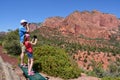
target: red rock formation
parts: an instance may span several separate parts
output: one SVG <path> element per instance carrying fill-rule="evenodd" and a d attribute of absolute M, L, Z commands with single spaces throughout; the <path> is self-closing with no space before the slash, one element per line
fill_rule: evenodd
<path fill-rule="evenodd" d="M 59 27 L 61 23 L 61 22 L 65 19 L 61 17 L 49 17 L 51 18 L 47 18 L 43 24 L 43 26 L 44 26 L 53 27 L 51 28 Z"/>
<path fill-rule="evenodd" d="M 47 18 L 43 24 L 43 26 L 48 26 L 53 28 L 58 27 L 59 27 L 59 30 L 65 34 L 70 33 L 78 35 L 82 34 L 87 37 L 96 38 L 108 38 L 108 37 L 110 34 L 110 30 L 113 29 L 117 29 L 118 27 L 119 24 L 120 26 L 120 20 L 115 17 L 114 15 L 110 14 L 101 13 L 101 12 L 95 10 L 91 12 L 86 11 L 82 12 L 76 11 L 67 16 L 66 18 L 56 17 Z"/>
<path fill-rule="evenodd" d="M 38 27 L 36 24 L 32 23 L 28 26 L 30 27 L 30 32 L 31 32 L 37 29 Z"/>

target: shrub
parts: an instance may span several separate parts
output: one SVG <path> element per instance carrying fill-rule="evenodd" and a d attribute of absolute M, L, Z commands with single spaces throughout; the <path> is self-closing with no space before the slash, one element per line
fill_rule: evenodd
<path fill-rule="evenodd" d="M 100 80 L 120 80 L 120 77 L 105 77 Z"/>
<path fill-rule="evenodd" d="M 110 69 L 106 71 L 107 74 L 105 75 L 113 77 L 119 77 L 120 75 L 120 62 L 119 61 L 115 61 L 117 62 L 112 63 L 108 66 L 109 68 Z"/>
<path fill-rule="evenodd" d="M 92 73 L 92 76 L 94 76 L 94 75 L 100 78 L 104 76 L 104 71 L 102 67 L 102 63 L 94 61 L 95 60 L 90 61 L 92 62 L 91 65 L 93 67 L 93 71 L 92 72 L 90 71 L 89 74 L 90 76 L 91 74 Z"/>
<path fill-rule="evenodd" d="M 2 41 L 0 41 L 0 47 L 2 45 Z"/>
<path fill-rule="evenodd" d="M 97 74 L 93 71 L 86 71 L 88 72 L 84 72 L 89 76 L 93 76 L 97 77 Z"/>
<path fill-rule="evenodd" d="M 3 47 L 7 52 L 8 53 L 14 55 L 19 55 L 20 53 L 20 46 L 19 41 L 18 30 L 14 31 L 12 31 L 7 33 L 7 35 L 6 35 L 4 40 L 3 41 L 2 45 Z"/>
<path fill-rule="evenodd" d="M 47 75 L 56 76 L 66 79 L 73 78 L 79 77 L 77 76 L 80 76 L 81 71 L 80 70 L 75 63 L 76 62 L 70 62 L 72 61 L 67 53 L 65 53 L 65 51 L 59 48 L 54 47 L 46 45 L 45 46 L 37 47 L 34 49 L 34 56 L 35 60 L 34 65 L 34 69 L 36 69 L 36 68 L 40 71 L 42 70 L 43 72 L 49 74 Z"/>
<path fill-rule="evenodd" d="M 7 52 L 8 53 L 14 55 L 19 55 L 20 53 L 20 47 L 19 42 L 18 42 L 15 40 L 14 40 L 11 42 L 10 42 L 6 40 L 3 42 L 3 46 Z"/>
<path fill-rule="evenodd" d="M 2 43 L 4 39 L 5 35 L 6 34 L 0 34 L 0 46 L 2 46 Z"/>

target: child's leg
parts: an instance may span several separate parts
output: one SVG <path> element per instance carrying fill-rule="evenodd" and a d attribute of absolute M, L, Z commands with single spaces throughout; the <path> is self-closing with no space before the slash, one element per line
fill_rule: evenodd
<path fill-rule="evenodd" d="M 29 73 L 30 63 L 30 58 L 28 58 L 28 71 Z"/>
<path fill-rule="evenodd" d="M 33 60 L 33 58 L 30 58 L 30 65 L 28 69 L 28 75 L 34 75 L 34 72 L 32 72 Z"/>
<path fill-rule="evenodd" d="M 28 75 L 34 75 L 33 71 L 32 73 L 33 61 L 33 54 L 29 52 L 27 53 L 28 57 Z"/>
<path fill-rule="evenodd" d="M 29 66 L 30 73 L 32 71 L 33 63 L 33 58 L 30 58 L 30 68 Z"/>

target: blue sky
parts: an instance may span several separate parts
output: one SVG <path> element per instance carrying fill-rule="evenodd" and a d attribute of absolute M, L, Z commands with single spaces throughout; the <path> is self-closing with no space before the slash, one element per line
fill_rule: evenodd
<path fill-rule="evenodd" d="M 74 11 L 78 10 L 79 11 L 81 12 L 87 10 L 89 11 L 96 10 L 100 11 L 104 13 L 114 14 L 117 18 L 120 18 L 120 0 L 0 0 L 0 31 L 8 31 L 8 29 L 14 30 L 18 28 L 20 25 L 20 21 L 21 19 L 25 19 L 29 21 L 30 22 L 43 22 L 46 18 L 56 16 L 66 17 L 67 16 Z"/>

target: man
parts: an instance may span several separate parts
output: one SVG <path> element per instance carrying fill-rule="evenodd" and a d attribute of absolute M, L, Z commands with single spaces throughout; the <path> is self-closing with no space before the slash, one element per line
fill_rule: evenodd
<path fill-rule="evenodd" d="M 29 26 L 27 20 L 21 20 L 20 22 L 21 26 L 19 28 L 19 32 L 20 42 L 21 50 L 20 59 L 21 57 L 20 65 L 23 66 L 24 66 L 24 57 L 25 51 L 25 47 L 23 43 L 24 41 L 24 37 L 26 33 L 29 33 Z"/>

